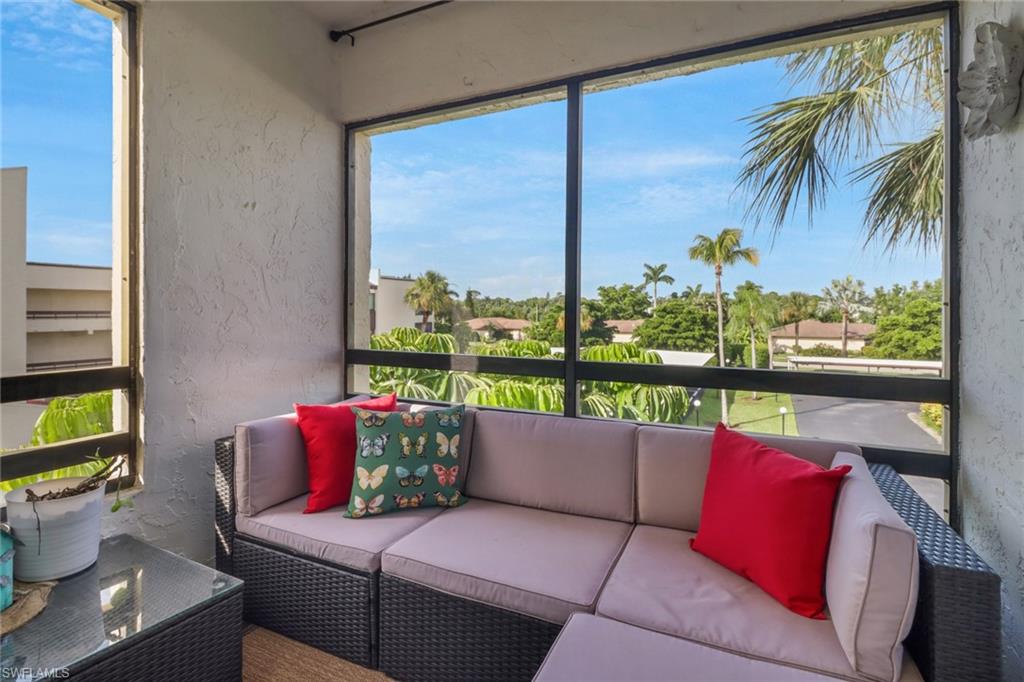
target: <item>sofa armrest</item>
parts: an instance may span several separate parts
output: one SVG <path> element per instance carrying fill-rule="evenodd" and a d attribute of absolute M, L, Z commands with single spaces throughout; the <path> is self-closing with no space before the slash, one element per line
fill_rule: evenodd
<path fill-rule="evenodd" d="M 1002 659 L 1000 587 L 1001 579 L 934 511 L 889 465 L 870 464 L 871 473 L 886 499 L 917 535 L 920 566 L 918 602 L 913 625 L 905 645 L 926 680 L 937 682 L 960 680 L 1000 680 L 1002 675 Z"/>
<path fill-rule="evenodd" d="M 232 556 L 235 527 L 235 491 L 234 476 L 235 462 L 234 437 L 225 437 L 215 441 L 215 463 L 214 472 L 215 494 L 215 535 L 216 567 L 221 572 L 232 574 Z"/>

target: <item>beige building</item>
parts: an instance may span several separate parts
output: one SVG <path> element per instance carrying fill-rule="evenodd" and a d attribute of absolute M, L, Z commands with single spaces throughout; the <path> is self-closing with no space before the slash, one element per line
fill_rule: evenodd
<path fill-rule="evenodd" d="M 2 170 L 2 268 L 0 272 L 2 335 L 0 339 L 0 362 L 4 376 L 43 371 L 112 365 L 111 312 L 112 268 L 103 267 L 26 262 L 26 208 L 27 168 L 7 168 Z M 33 425 L 46 404 L 45 400 L 3 404 L 0 414 L 0 448 L 14 448 L 29 442 Z"/>
<path fill-rule="evenodd" d="M 842 322 L 823 322 L 813 319 L 800 321 L 798 331 L 796 322 L 771 330 L 771 342 L 774 352 L 791 352 L 799 339 L 799 347 L 805 351 L 817 345 L 825 345 L 838 350 L 842 350 Z M 866 344 L 869 336 L 875 332 L 875 324 L 849 322 L 847 333 L 847 351 L 861 351 Z"/>
<path fill-rule="evenodd" d="M 643 319 L 638 319 L 634 320 L 606 320 L 605 325 L 613 330 L 612 343 L 627 343 L 635 340 L 635 333 L 637 329 L 644 321 Z"/>
<path fill-rule="evenodd" d="M 513 340 L 519 341 L 525 339 L 525 331 L 531 324 L 529 320 L 500 317 L 485 317 L 481 318 L 474 318 L 466 321 L 467 326 L 484 340 L 490 340 L 496 332 L 502 332 L 506 334 Z"/>
<path fill-rule="evenodd" d="M 415 281 L 410 277 L 397 277 L 382 275 L 379 269 L 373 269 L 370 274 L 369 283 L 369 321 L 371 334 L 384 334 L 398 327 L 411 327 L 432 332 L 432 319 L 428 321 L 427 328 L 423 329 L 422 317 L 404 301 L 405 294 Z"/>

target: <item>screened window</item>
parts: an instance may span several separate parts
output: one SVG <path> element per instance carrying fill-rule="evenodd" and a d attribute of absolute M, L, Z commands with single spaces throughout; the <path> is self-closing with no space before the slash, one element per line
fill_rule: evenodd
<path fill-rule="evenodd" d="M 348 371 L 350 391 L 397 392 L 404 397 L 563 413 L 570 416 L 707 427 L 721 421 L 744 431 L 856 441 L 870 460 L 893 464 L 900 472 L 949 480 L 955 465 L 955 336 L 957 313 L 955 228 L 948 210 L 951 136 L 947 36 L 951 15 L 930 12 L 897 24 L 865 22 L 853 31 L 808 30 L 803 38 L 668 59 L 576 77 L 542 89 L 348 126 L 350 193 Z"/>

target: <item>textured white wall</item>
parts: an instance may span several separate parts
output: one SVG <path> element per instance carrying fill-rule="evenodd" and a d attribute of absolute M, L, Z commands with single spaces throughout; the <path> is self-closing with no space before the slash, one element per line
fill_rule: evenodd
<path fill-rule="evenodd" d="M 579 73 L 780 32 L 913 3 L 856 1 L 844 2 L 470 2 L 442 7 L 366 32 L 352 48 L 340 42 L 344 121 L 353 121 L 550 80 Z"/>
<path fill-rule="evenodd" d="M 1024 680 L 1024 355 L 1020 349 L 1024 327 L 1024 113 L 1019 112 L 1011 128 L 998 135 L 977 141 L 962 140 L 961 248 L 962 261 L 961 426 L 961 485 L 965 538 L 1004 578 L 1003 611 L 1007 680 Z M 998 21 L 1024 33 L 1024 2 L 971 2 L 962 4 L 962 60 L 965 67 L 972 58 L 975 27 L 986 21 Z"/>
<path fill-rule="evenodd" d="M 342 139 L 336 116 L 338 50 L 323 37 L 323 27 L 288 3 L 167 3 L 146 3 L 141 10 L 143 85 L 143 214 L 145 487 L 136 498 L 136 509 L 106 518 L 106 532 L 129 531 L 202 561 L 213 557 L 213 441 L 242 420 L 289 411 L 292 402 L 335 399 L 342 391 Z"/>

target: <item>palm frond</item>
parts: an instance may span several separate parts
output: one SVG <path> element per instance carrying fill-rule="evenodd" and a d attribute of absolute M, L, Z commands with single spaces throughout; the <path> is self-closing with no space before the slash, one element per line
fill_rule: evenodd
<path fill-rule="evenodd" d="M 892 251 L 901 244 L 916 244 L 925 251 L 941 245 L 943 208 L 944 137 L 941 127 L 934 130 L 921 140 L 904 144 L 858 169 L 853 176 L 856 181 L 871 180 L 870 196 L 866 212 L 866 243 L 879 238 L 884 239 L 886 249 Z"/>
<path fill-rule="evenodd" d="M 738 185 L 752 195 L 747 215 L 760 221 L 767 218 L 774 231 L 780 229 L 803 196 L 807 206 L 808 223 L 812 222 L 815 211 L 823 206 L 827 192 L 834 183 L 832 168 L 842 164 L 853 151 L 869 148 L 878 138 L 879 108 L 883 94 L 875 85 L 798 97 L 776 103 L 747 118 L 754 125 L 754 133 L 744 152 L 745 164 L 738 177 Z"/>

